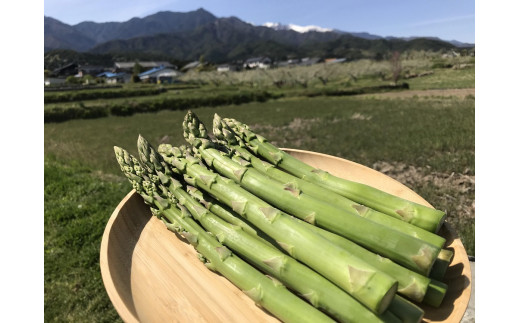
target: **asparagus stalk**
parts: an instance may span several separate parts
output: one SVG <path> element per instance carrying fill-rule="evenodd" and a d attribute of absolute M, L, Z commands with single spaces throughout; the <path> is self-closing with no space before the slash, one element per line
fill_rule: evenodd
<path fill-rule="evenodd" d="M 323 201 L 308 195 L 295 188 L 273 180 L 253 168 L 235 162 L 224 153 L 216 149 L 214 143 L 209 140 L 205 127 L 191 111 L 186 114 L 183 125 L 185 138 L 197 150 L 208 165 L 222 175 L 233 180 L 242 187 L 276 207 L 284 211 L 310 223 L 343 236 L 410 269 L 427 276 L 440 250 L 441 249 L 421 240 L 388 227 L 371 221 L 359 216 L 359 214 L 335 207 Z"/>
<path fill-rule="evenodd" d="M 250 163 L 252 167 L 280 183 L 285 184 L 298 189 L 303 192 L 343 209 L 350 210 L 372 221 L 385 225 L 422 240 L 440 248 L 444 246 L 446 239 L 436 234 L 390 216 L 381 212 L 376 211 L 361 205 L 341 195 L 310 182 L 303 180 L 284 171 L 276 167 L 272 164 L 257 157 L 246 148 L 246 143 L 236 136 L 232 134 L 232 130 L 226 125 L 216 113 L 213 120 L 213 133 L 219 143 L 224 145 L 236 153 L 236 155 Z M 451 261 L 453 254 L 450 250 L 442 249 L 434 263 L 430 272 L 430 277 L 438 280 L 442 279 Z"/>
<path fill-rule="evenodd" d="M 341 236 L 317 227 L 300 220 L 305 225 L 310 229 L 326 238 L 330 241 L 345 249 L 350 253 L 363 259 L 369 264 L 386 273 L 398 281 L 398 293 L 413 301 L 426 304 L 431 306 L 438 307 L 442 302 L 448 288 L 440 282 L 436 281 L 429 277 L 424 276 L 417 273 L 397 264 L 389 259 L 373 253 Z"/>
<path fill-rule="evenodd" d="M 439 248 L 444 246 L 446 239 L 438 235 L 406 222 L 399 220 L 388 215 L 371 209 L 356 203 L 334 192 L 296 177 L 277 168 L 273 165 L 255 156 L 240 144 L 232 144 L 228 142 L 229 147 L 237 153 L 237 155 L 251 163 L 251 166 L 273 179 L 278 181 L 283 184 L 289 185 L 302 191 L 303 192 L 343 209 L 355 211 L 360 215 L 374 222 L 382 224 L 429 243 Z M 429 277 L 436 279 L 442 279 L 452 259 L 453 252 L 447 249 L 441 249 L 434 263 L 430 272 Z M 217 131 L 216 137 L 222 139 Z"/>
<path fill-rule="evenodd" d="M 428 231 L 436 233 L 442 225 L 446 216 L 445 212 L 427 207 L 404 199 L 364 184 L 344 179 L 333 175 L 327 172 L 313 167 L 297 159 L 268 142 L 265 138 L 255 133 L 246 125 L 234 119 L 229 118 L 221 119 L 233 130 L 233 133 L 248 143 L 251 147 L 253 152 L 261 156 L 270 162 L 290 173 L 305 180 L 312 182 L 336 192 L 361 204 L 422 228 Z"/>
<path fill-rule="evenodd" d="M 410 323 L 421 322 L 424 315 L 424 311 L 419 307 L 407 300 L 401 297 L 396 296 L 393 301 L 389 308 L 393 312 L 401 319 L 403 323 Z"/>
<path fill-rule="evenodd" d="M 188 240 L 202 256 L 207 267 L 221 274 L 242 290 L 259 305 L 283 321 L 288 322 L 333 322 L 333 320 L 292 293 L 276 280 L 264 275 L 242 260 L 205 231 L 191 217 L 189 212 L 180 210 L 172 205 L 170 201 L 162 197 L 157 193 L 158 189 L 152 181 L 144 175 L 138 161 L 121 148 L 115 147 L 116 156 L 122 170 L 138 193 L 143 197 L 144 201 L 156 209 L 155 213 L 164 216 L 169 222 L 164 221 L 167 228 L 180 234 Z"/>
<path fill-rule="evenodd" d="M 396 319 L 392 317 L 387 317 L 389 312 L 398 317 L 400 321 L 413 322 L 419 323 L 422 319 L 422 315 L 418 315 L 419 312 L 424 312 L 418 306 L 410 302 L 404 301 L 396 294 L 389 307 L 381 316 L 384 321 Z M 211 215 L 211 212 L 207 213 L 199 209 L 203 205 L 209 210 L 214 209 L 218 209 L 218 200 L 211 203 L 207 203 L 207 200 L 212 198 L 203 192 L 193 187 L 192 187 L 184 191 L 189 193 L 193 199 L 190 200 L 182 198 L 179 200 L 184 200 L 193 206 L 187 208 L 190 210 L 195 209 L 191 214 L 199 213 L 203 213 Z M 234 218 L 240 221 L 232 212 L 222 208 L 222 210 L 228 214 L 224 215 L 226 219 Z M 249 235 L 255 236 L 260 241 L 270 245 L 272 244 L 250 232 Z M 226 244 L 227 238 L 223 243 L 234 251 L 234 246 Z M 349 303 L 343 303 L 345 301 L 340 301 L 344 307 L 349 307 Z M 411 281 L 416 273 L 411 272 Z M 236 251 L 240 256 L 242 252 Z M 367 319 L 363 318 L 362 321 L 368 321 Z M 243 231 L 239 229 L 238 232 L 240 233 Z M 322 230 L 316 227 L 314 227 L 318 230 Z M 305 223 L 299 219 L 298 221 Z M 244 221 L 243 225 L 247 225 Z M 297 260 L 295 264 L 299 264 Z M 258 230 L 255 232 L 262 232 Z M 290 287 L 287 283 L 286 286 Z M 352 311 L 349 308 L 348 311 Z M 332 316 L 339 317 L 334 315 Z M 377 257 L 379 256 L 373 255 Z"/>
<path fill-rule="evenodd" d="M 211 194 L 245 218 L 273 239 L 291 256 L 307 265 L 343 289 L 375 313 L 380 314 L 384 312 L 393 298 L 397 289 L 397 281 L 387 275 L 368 265 L 362 260 L 351 255 L 343 249 L 332 243 L 318 234 L 314 233 L 293 220 L 291 216 L 273 207 L 261 199 L 245 190 L 228 179 L 222 177 L 206 168 L 199 160 L 190 155 L 182 156 L 180 149 L 175 149 L 174 157 L 168 157 L 164 159 L 180 172 L 186 175 L 187 182 Z M 150 160 L 150 155 L 156 153 L 144 138 L 139 137 L 138 149 L 142 160 Z"/>
<path fill-rule="evenodd" d="M 386 258 L 384 258 L 365 249 L 340 236 L 317 227 L 296 218 L 295 220 L 307 226 L 312 230 L 326 238 L 332 242 L 343 248 L 350 253 L 363 259 L 368 263 L 378 269 L 386 273 L 398 281 L 398 293 L 417 303 L 423 303 L 432 306 L 438 307 L 442 301 L 446 292 L 446 288 L 442 289 L 442 283 L 437 282 L 433 283 L 430 278 L 418 274 L 397 264 Z M 214 201 L 210 203 L 206 202 L 213 199 L 211 197 L 194 187 L 188 187 L 187 192 L 209 210 L 219 209 L 220 205 L 218 201 Z M 243 222 L 243 225 L 250 226 L 243 220 L 239 219 L 235 213 L 221 208 L 222 211 L 227 213 L 223 219 L 235 218 L 234 223 L 238 220 Z M 417 309 L 410 309 L 412 320 L 416 315 Z M 256 232 L 262 232 L 257 229 Z"/>
<path fill-rule="evenodd" d="M 314 306 L 330 315 L 341 322 L 388 322 L 394 319 L 391 314 L 385 312 L 379 317 L 365 307 L 351 296 L 335 285 L 303 264 L 290 257 L 258 236 L 250 234 L 243 230 L 241 226 L 232 225 L 223 220 L 212 213 L 190 195 L 179 181 L 169 177 L 168 183 L 163 183 L 169 190 L 205 229 L 217 237 L 218 241 L 263 272 L 279 280 L 286 286 L 304 297 Z"/>
<path fill-rule="evenodd" d="M 276 167 L 272 164 L 257 157 L 248 150 L 245 143 L 239 138 L 233 135 L 232 130 L 216 113 L 213 120 L 213 133 L 219 143 L 222 143 L 236 152 L 238 156 L 248 161 L 253 168 L 275 180 L 283 184 L 289 185 L 302 192 L 316 198 L 342 209 L 366 218 L 370 220 L 384 225 L 427 242 L 439 248 L 443 247 L 446 241 L 443 237 L 406 222 L 400 220 L 384 213 L 372 209 L 357 203 L 333 191 L 324 188 L 312 182 L 306 181 L 288 173 Z"/>

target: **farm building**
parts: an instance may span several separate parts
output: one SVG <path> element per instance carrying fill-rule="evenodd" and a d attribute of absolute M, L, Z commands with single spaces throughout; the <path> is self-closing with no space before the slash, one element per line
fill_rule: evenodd
<path fill-rule="evenodd" d="M 110 69 L 102 66 L 85 65 L 81 65 L 79 66 L 78 67 L 78 71 L 77 75 L 80 77 L 82 77 L 88 75 L 96 75 Z"/>
<path fill-rule="evenodd" d="M 66 79 L 64 78 L 45 78 L 44 83 L 45 86 L 49 86 L 59 84 L 64 84 L 66 83 Z"/>
<path fill-rule="evenodd" d="M 162 61 L 147 61 L 143 62 L 137 62 L 139 65 L 146 69 L 150 69 L 155 68 L 162 66 L 173 69 L 178 69 L 178 67 L 168 62 Z M 132 72 L 135 64 L 137 63 L 135 62 L 116 62 L 115 61 L 114 66 L 115 71 L 120 72 Z"/>
<path fill-rule="evenodd" d="M 305 57 L 307 58 L 302 58 L 299 64 L 299 65 L 304 66 L 313 65 L 319 63 L 323 61 L 321 58 L 317 57 Z"/>
<path fill-rule="evenodd" d="M 223 72 L 236 71 L 238 70 L 237 66 L 228 64 L 218 65 L 217 70 L 219 72 Z"/>
<path fill-rule="evenodd" d="M 158 66 L 160 67 L 153 68 L 142 73 L 138 75 L 141 81 L 151 83 L 173 83 L 178 77 L 183 74 L 175 69 L 174 69 L 163 66 Z"/>
<path fill-rule="evenodd" d="M 346 62 L 346 58 L 328 58 L 323 61 L 327 64 L 343 63 Z"/>
<path fill-rule="evenodd" d="M 266 57 L 255 57 L 257 58 L 252 58 L 248 59 L 244 62 L 243 67 L 245 69 L 254 69 L 258 68 L 265 69 L 270 67 L 272 62 L 270 58 Z"/>
<path fill-rule="evenodd" d="M 190 70 L 194 69 L 204 64 L 199 61 L 194 61 L 187 64 L 181 68 L 181 71 L 186 72 Z"/>
<path fill-rule="evenodd" d="M 54 77 L 58 78 L 65 77 L 73 75 L 76 75 L 78 71 L 78 64 L 76 63 L 70 63 L 54 70 L 51 72 L 51 76 Z"/>
<path fill-rule="evenodd" d="M 278 67 L 282 67 L 293 66 L 297 65 L 301 62 L 300 61 L 299 59 L 289 59 L 289 60 L 277 62 L 276 63 L 275 65 Z"/>
<path fill-rule="evenodd" d="M 96 76 L 96 77 L 105 78 L 106 82 L 106 83 L 110 84 L 119 83 L 126 83 L 130 82 L 131 75 L 127 73 L 122 72 L 120 73 L 104 72 L 97 75 Z"/>

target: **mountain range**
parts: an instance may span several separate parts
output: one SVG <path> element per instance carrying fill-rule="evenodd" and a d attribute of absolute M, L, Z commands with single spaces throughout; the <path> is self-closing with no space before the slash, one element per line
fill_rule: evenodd
<path fill-rule="evenodd" d="M 197 60 L 203 56 L 206 60 L 217 63 L 246 59 L 253 56 L 269 56 L 275 59 L 310 56 L 358 58 L 364 56 L 372 56 L 396 50 L 400 51 L 409 49 L 428 50 L 451 49 L 458 47 L 473 47 L 474 45 L 432 38 L 416 37 L 407 39 L 392 37 L 382 37 L 366 33 L 352 33 L 313 26 L 284 25 L 279 23 L 267 23 L 260 27 L 243 21 L 236 17 L 220 18 L 201 8 L 197 10 L 183 13 L 179 12 L 163 11 L 141 18 L 135 18 L 122 22 L 107 22 L 101 23 L 86 21 L 73 25 L 69 25 L 51 17 L 44 17 L 44 55 L 52 55 L 58 50 L 67 50 L 94 55 L 117 55 L 121 56 L 144 55 L 169 58 L 182 61 Z"/>

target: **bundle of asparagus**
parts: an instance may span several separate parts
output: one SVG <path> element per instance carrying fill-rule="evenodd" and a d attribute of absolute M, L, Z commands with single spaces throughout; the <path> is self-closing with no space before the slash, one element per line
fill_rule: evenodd
<path fill-rule="evenodd" d="M 324 184 L 332 175 L 299 164 L 238 121 L 215 116 L 213 126 L 215 141 L 211 139 L 205 127 L 191 111 L 186 115 L 183 125 L 184 134 L 189 146 L 173 147 L 164 143 L 156 150 L 140 135 L 138 139 L 139 160 L 120 147 L 115 147 L 116 156 L 121 168 L 136 190 L 168 229 L 179 232 L 196 248 L 207 267 L 220 273 L 240 288 L 258 304 L 285 322 L 318 322 L 332 320 L 343 322 L 421 322 L 424 312 L 417 304 L 440 305 L 448 287 L 441 280 L 453 254 L 444 247 L 445 240 L 435 233 L 442 223 L 444 213 L 418 206 L 393 196 L 389 197 L 367 186 L 359 187 L 357 183 L 333 179 L 331 185 Z M 348 187 L 347 194 L 339 193 L 339 182 Z M 381 206 L 373 207 L 373 200 L 384 196 Z M 357 195 L 365 196 L 365 200 L 359 199 Z"/>

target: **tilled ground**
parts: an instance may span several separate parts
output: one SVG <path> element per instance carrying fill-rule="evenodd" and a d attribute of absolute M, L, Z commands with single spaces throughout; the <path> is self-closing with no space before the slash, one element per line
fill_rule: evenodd
<path fill-rule="evenodd" d="M 469 255 L 474 255 L 474 232 L 475 210 L 475 176 L 470 174 L 469 168 L 463 173 L 443 173 L 431 171 L 427 168 L 416 167 L 402 163 L 392 163 L 381 161 L 373 164 L 372 168 L 393 178 L 412 189 L 424 198 L 436 208 L 447 212 L 447 220 L 460 235 L 462 232 L 469 233 L 469 238 L 463 239 L 463 243 Z"/>

